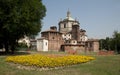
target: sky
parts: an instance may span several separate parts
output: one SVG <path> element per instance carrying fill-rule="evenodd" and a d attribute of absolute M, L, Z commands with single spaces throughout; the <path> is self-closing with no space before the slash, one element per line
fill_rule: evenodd
<path fill-rule="evenodd" d="M 120 31 L 120 0 L 42 0 L 43 4 L 45 5 L 47 10 L 46 15 L 43 20 L 43 24 L 42 31 L 47 30 L 51 27 L 49 26 L 57 26 L 58 28 L 58 24 L 61 18 L 64 19 L 66 18 L 67 13 L 68 9 L 71 13 L 72 18 L 77 19 L 80 23 L 80 29 L 82 29 L 86 30 L 86 35 L 87 33 L 88 38 L 93 38 L 98 39 L 96 38 L 100 39 L 108 37 L 112 37 L 114 31 L 117 30 L 119 33 Z"/>

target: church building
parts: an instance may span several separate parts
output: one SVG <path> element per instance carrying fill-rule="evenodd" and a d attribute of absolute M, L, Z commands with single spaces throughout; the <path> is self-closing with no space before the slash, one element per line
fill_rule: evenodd
<path fill-rule="evenodd" d="M 89 39 L 86 34 L 86 30 L 82 29 L 80 26 L 79 20 L 78 22 L 77 20 L 72 18 L 69 10 L 67 13 L 67 14 L 66 18 L 62 20 L 62 18 L 58 24 L 58 28 L 59 26 L 58 31 L 56 26 L 52 26 L 51 25 L 50 30 L 44 31 L 41 32 L 41 39 L 40 37 L 37 41 L 43 40 L 42 37 L 43 38 L 48 41 L 47 43 L 49 44 L 46 46 L 48 50 L 46 50 L 44 51 L 63 51 L 68 52 L 69 50 L 73 50 L 78 52 L 82 52 L 89 51 L 98 52 L 99 50 L 99 40 L 95 39 Z M 39 43 L 41 44 L 37 44 L 38 49 L 39 48 L 38 50 L 44 50 L 44 49 L 43 48 L 45 47 L 40 47 L 38 46 L 42 46 L 43 43 Z"/>

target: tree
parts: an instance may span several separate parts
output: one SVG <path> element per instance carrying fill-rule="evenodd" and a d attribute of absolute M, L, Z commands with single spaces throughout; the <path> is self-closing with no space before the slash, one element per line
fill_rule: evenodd
<path fill-rule="evenodd" d="M 120 53 L 120 33 L 118 31 L 114 31 L 113 38 L 114 48 L 116 51 L 116 52 Z"/>
<path fill-rule="evenodd" d="M 120 53 L 120 33 L 118 31 L 114 31 L 113 37 L 111 39 L 110 37 L 106 37 L 106 39 L 100 39 L 99 44 L 100 42 L 100 49 L 103 50 L 101 49 L 110 50 L 114 50 L 118 53 Z"/>
<path fill-rule="evenodd" d="M 100 39 L 99 43 L 100 41 L 100 49 L 102 50 L 103 49 L 108 50 L 112 49 L 110 47 L 110 43 L 111 39 L 112 38 L 106 37 L 106 39 Z"/>
<path fill-rule="evenodd" d="M 100 46 L 100 50 L 101 50 L 105 49 L 106 45 L 106 43 L 105 39 L 101 39 L 99 40 Z"/>
<path fill-rule="evenodd" d="M 13 52 L 15 48 L 15 46 L 18 40 L 26 35 L 28 36 L 35 35 L 40 31 L 41 31 L 42 24 L 42 20 L 43 18 L 46 14 L 45 15 L 46 10 L 45 6 L 42 4 L 42 0 L 0 0 L 0 44 L 3 44 L 5 48 L 6 52 L 7 52 L 11 49 Z"/>

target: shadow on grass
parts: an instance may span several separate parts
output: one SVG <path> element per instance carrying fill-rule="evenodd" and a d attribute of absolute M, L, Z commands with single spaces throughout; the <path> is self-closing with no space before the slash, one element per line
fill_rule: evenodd
<path fill-rule="evenodd" d="M 10 52 L 8 53 L 4 52 L 0 52 L 0 56 L 8 56 L 13 55 L 11 56 L 20 55 L 29 55 L 30 53 L 31 52 L 23 51 L 24 52 L 15 51 L 14 53 Z"/>

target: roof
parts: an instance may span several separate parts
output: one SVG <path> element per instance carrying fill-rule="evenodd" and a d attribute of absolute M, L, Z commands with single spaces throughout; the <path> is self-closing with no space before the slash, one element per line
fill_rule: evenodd
<path fill-rule="evenodd" d="M 84 44 L 73 44 L 67 43 L 69 44 L 62 44 L 62 46 L 84 46 Z"/>
<path fill-rule="evenodd" d="M 52 30 L 47 30 L 40 33 L 51 32 L 57 32 L 58 34 L 58 31 Z"/>
<path fill-rule="evenodd" d="M 40 33 L 46 33 L 51 32 L 52 33 L 56 33 L 63 34 L 61 32 L 53 30 L 47 30 Z"/>
<path fill-rule="evenodd" d="M 31 42 L 36 42 L 36 39 L 30 39 Z"/>
<path fill-rule="evenodd" d="M 64 21 L 68 20 L 71 21 L 75 21 L 72 17 L 68 16 L 70 17 L 66 17 L 64 20 Z"/>
<path fill-rule="evenodd" d="M 95 41 L 93 42 L 97 41 L 96 42 L 100 40 L 98 39 L 89 39 L 86 41 Z"/>
<path fill-rule="evenodd" d="M 42 40 L 47 38 L 44 37 L 40 37 L 42 38 L 37 38 L 37 40 Z"/>
<path fill-rule="evenodd" d="M 80 32 L 86 32 L 86 30 L 82 29 L 80 29 Z"/>

